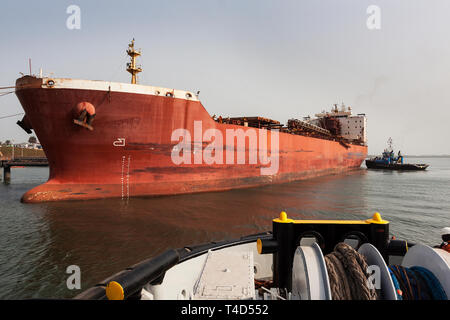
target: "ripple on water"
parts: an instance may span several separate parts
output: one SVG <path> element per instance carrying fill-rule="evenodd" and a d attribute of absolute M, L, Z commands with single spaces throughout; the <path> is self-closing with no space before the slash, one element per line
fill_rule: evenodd
<path fill-rule="evenodd" d="M 450 159 L 417 159 L 432 164 L 428 172 L 403 173 L 360 170 L 346 174 L 319 178 L 285 184 L 222 192 L 152 198 L 132 198 L 128 202 L 116 199 L 36 204 L 24 204 L 19 201 L 22 194 L 29 189 L 45 181 L 48 176 L 48 168 L 13 169 L 12 184 L 8 186 L 0 185 L 0 271 L 1 299 L 44 298 L 63 298 L 75 296 L 82 290 L 69 291 L 66 286 L 66 268 L 70 265 L 80 265 L 82 289 L 86 289 L 103 279 L 127 267 L 171 248 L 176 248 L 199 243 L 234 238 L 271 229 L 271 221 L 282 211 L 286 211 L 289 217 L 297 219 L 366 219 L 378 210 L 390 223 L 390 232 L 398 237 L 433 245 L 440 243 L 439 228 L 450 225 Z"/>

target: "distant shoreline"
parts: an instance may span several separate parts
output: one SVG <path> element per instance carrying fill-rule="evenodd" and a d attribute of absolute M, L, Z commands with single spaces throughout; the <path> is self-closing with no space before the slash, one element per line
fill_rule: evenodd
<path fill-rule="evenodd" d="M 450 158 L 450 155 L 402 155 L 406 158 Z M 376 157 L 376 155 L 368 155 L 367 158 Z"/>

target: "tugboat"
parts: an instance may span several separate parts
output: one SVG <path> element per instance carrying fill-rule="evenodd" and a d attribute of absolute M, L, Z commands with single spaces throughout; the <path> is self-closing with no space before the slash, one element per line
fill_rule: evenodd
<path fill-rule="evenodd" d="M 176 249 L 171 249 L 154 258 L 143 261 L 108 278 L 78 295 L 74 299 L 145 300 L 448 300 L 450 296 L 450 228 L 442 228 L 442 245 L 432 247 L 389 237 L 389 221 L 384 220 L 378 212 L 367 220 L 291 220 L 285 212 L 281 212 L 279 218 L 273 219 L 272 232 L 247 236 L 234 240 L 214 242 Z"/>
<path fill-rule="evenodd" d="M 384 151 L 381 157 L 377 157 L 366 160 L 365 162 L 368 169 L 376 169 L 399 170 L 424 170 L 430 165 L 426 164 L 414 164 L 404 163 L 404 158 L 400 151 L 398 153 L 396 158 L 392 146 L 392 140 L 390 137 L 388 140 L 388 148 L 384 150 Z"/>

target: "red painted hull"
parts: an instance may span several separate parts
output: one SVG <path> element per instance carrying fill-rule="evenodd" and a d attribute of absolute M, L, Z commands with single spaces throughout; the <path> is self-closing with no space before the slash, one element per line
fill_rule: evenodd
<path fill-rule="evenodd" d="M 279 166 L 275 175 L 261 175 L 261 164 L 185 164 L 175 165 L 171 157 L 173 147 L 178 143 L 171 140 L 172 131 L 181 128 L 194 132 L 194 121 L 202 121 L 202 131 L 214 128 L 225 134 L 227 129 L 260 130 L 260 129 L 218 123 L 213 120 L 199 101 L 162 96 L 113 91 L 54 88 L 45 88 L 31 85 L 26 88 L 18 89 L 16 93 L 48 158 L 50 170 L 49 181 L 25 193 L 21 200 L 25 202 L 34 202 L 121 197 L 165 195 L 225 190 L 237 188 L 251 187 L 274 183 L 280 183 L 342 172 L 360 167 L 367 154 L 367 146 L 351 145 L 349 149 L 333 141 L 279 132 Z M 88 101 L 96 107 L 96 115 L 92 131 L 74 124 L 76 105 L 82 101 Z M 120 137 L 126 140 L 124 147 L 117 142 Z"/>

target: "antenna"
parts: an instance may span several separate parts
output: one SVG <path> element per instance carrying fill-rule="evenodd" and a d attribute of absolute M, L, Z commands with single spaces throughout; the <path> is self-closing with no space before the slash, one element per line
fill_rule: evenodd
<path fill-rule="evenodd" d="M 131 82 L 132 84 L 136 84 L 136 76 L 139 72 L 143 72 L 141 67 L 136 65 L 136 58 L 141 55 L 141 51 L 139 49 L 139 51 L 134 49 L 134 44 L 135 40 L 133 37 L 133 39 L 129 45 L 129 50 L 128 48 L 127 53 L 130 57 L 132 62 L 127 63 L 127 71 L 132 74 Z"/>
<path fill-rule="evenodd" d="M 392 148 L 393 142 L 391 137 L 389 137 L 388 142 L 388 149 L 389 151 L 393 151 L 393 146 Z"/>

